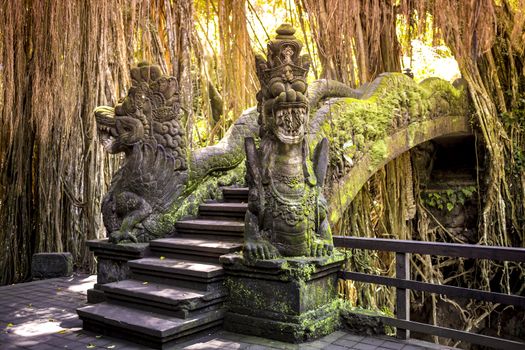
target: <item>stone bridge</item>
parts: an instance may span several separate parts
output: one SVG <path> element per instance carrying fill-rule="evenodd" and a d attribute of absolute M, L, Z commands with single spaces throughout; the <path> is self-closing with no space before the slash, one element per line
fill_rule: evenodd
<path fill-rule="evenodd" d="M 418 84 L 404 74 L 396 73 L 384 73 L 373 81 L 357 89 L 352 89 L 338 82 L 326 80 L 318 80 L 309 85 L 310 109 L 309 139 L 312 148 L 323 136 L 330 140 L 331 154 L 330 167 L 336 175 L 337 180 L 330 179 L 328 198 L 331 211 L 330 222 L 335 224 L 361 188 L 371 176 L 391 160 L 421 143 L 441 136 L 467 134 L 471 133 L 467 94 L 461 83 L 456 86 L 438 78 L 429 78 Z M 211 192 L 219 185 L 230 185 L 242 179 L 244 171 L 244 137 L 257 137 L 258 128 L 257 123 L 258 114 L 254 107 L 245 111 L 219 144 L 196 151 L 190 162 L 194 163 L 193 169 L 211 168 L 201 164 L 211 159 L 217 176 L 207 177 L 194 191 L 193 197 L 177 208 L 185 208 L 191 215 L 199 199 L 209 197 Z"/>
<path fill-rule="evenodd" d="M 336 182 L 332 184 L 332 191 L 329 202 L 330 212 L 330 222 L 333 224 L 337 223 L 341 216 L 357 194 L 370 177 L 389 162 L 410 149 L 422 143 L 439 137 L 446 136 L 471 134 L 472 131 L 468 115 L 444 115 L 432 119 L 416 121 L 379 140 L 372 142 L 369 146 L 370 151 L 362 156 L 360 160 L 355 163 L 346 174 Z"/>

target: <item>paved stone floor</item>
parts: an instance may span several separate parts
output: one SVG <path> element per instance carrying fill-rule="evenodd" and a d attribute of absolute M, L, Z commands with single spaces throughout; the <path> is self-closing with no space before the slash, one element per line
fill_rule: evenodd
<path fill-rule="evenodd" d="M 45 280 L 0 287 L 0 350 L 21 349 L 45 350 L 58 349 L 114 349 L 119 350 L 146 349 L 148 348 L 121 340 L 101 336 L 81 329 L 82 324 L 74 309 L 86 303 L 86 292 L 95 282 L 97 276 L 77 275 L 73 277 Z M 414 341 L 404 342 L 388 337 L 363 337 L 340 331 L 314 342 L 296 345 L 222 331 L 177 345 L 174 349 L 202 350 L 207 349 L 289 349 L 308 350 L 321 349 L 342 350 L 347 349 L 370 350 L 403 350 L 448 349 L 430 343 Z"/>

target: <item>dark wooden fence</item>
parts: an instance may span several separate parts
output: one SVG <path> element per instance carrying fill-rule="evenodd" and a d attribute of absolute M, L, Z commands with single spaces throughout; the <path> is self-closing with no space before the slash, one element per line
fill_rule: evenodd
<path fill-rule="evenodd" d="M 345 279 L 396 287 L 396 318 L 382 317 L 384 324 L 396 327 L 398 337 L 408 339 L 412 331 L 458 340 L 494 348 L 509 350 L 525 350 L 525 343 L 484 335 L 478 334 L 416 322 L 410 320 L 410 296 L 409 289 L 461 298 L 468 298 L 502 304 L 519 306 L 525 308 L 525 297 L 452 286 L 434 284 L 410 280 L 410 254 L 423 254 L 443 256 L 504 261 L 525 262 L 525 248 L 517 248 L 431 242 L 335 236 L 334 243 L 335 247 L 396 252 L 396 278 L 356 272 L 342 271 L 340 278 Z"/>

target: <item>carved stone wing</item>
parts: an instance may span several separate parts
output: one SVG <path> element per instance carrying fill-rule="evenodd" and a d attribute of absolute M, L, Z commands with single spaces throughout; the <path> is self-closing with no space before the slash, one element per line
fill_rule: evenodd
<path fill-rule="evenodd" d="M 326 176 L 329 159 L 329 143 L 327 138 L 323 138 L 317 145 L 314 151 L 313 163 L 314 165 L 314 170 L 317 180 L 317 187 L 323 187 Z"/>

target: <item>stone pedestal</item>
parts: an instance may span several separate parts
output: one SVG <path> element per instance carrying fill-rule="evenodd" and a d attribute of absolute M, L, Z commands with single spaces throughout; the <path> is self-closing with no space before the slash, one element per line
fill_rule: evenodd
<path fill-rule="evenodd" d="M 328 258 L 295 258 L 261 261 L 252 265 L 246 265 L 241 255 L 227 255 L 220 257 L 227 274 L 225 284 L 229 291 L 224 327 L 230 331 L 295 343 L 311 340 L 329 334 L 340 327 L 339 304 L 337 297 L 337 285 L 338 273 L 344 260 L 343 254 L 337 254 Z"/>
<path fill-rule="evenodd" d="M 130 270 L 127 264 L 128 261 L 143 258 L 149 245 L 148 243 L 136 243 L 114 244 L 110 243 L 106 240 L 90 240 L 85 243 L 94 254 L 97 261 L 97 281 L 93 289 L 89 289 L 87 294 L 89 303 L 97 303 L 105 301 L 104 293 L 100 290 L 100 286 L 103 284 L 129 279 L 131 276 Z"/>
<path fill-rule="evenodd" d="M 71 253 L 67 252 L 62 253 L 37 253 L 33 255 L 32 260 L 31 272 L 33 280 L 61 277 L 70 276 L 73 272 L 73 259 Z"/>

